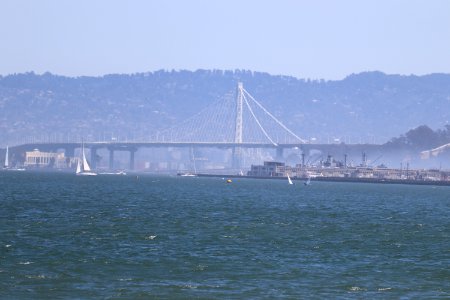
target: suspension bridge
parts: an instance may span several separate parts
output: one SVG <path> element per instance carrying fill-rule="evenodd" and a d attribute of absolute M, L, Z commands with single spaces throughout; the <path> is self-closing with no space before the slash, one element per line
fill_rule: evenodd
<path fill-rule="evenodd" d="M 238 83 L 237 92 L 228 94 L 218 101 L 205 108 L 195 115 L 180 124 L 162 131 L 152 137 L 152 141 L 161 142 L 172 142 L 177 143 L 181 142 L 198 143 L 224 143 L 245 144 L 270 144 L 274 146 L 281 144 L 304 144 L 307 142 L 295 134 L 271 113 L 247 91 L 244 88 L 242 83 Z"/>
<path fill-rule="evenodd" d="M 95 168 L 97 150 L 104 148 L 109 151 L 109 168 L 113 169 L 115 151 L 128 151 L 130 155 L 130 169 L 134 169 L 134 162 L 135 152 L 142 148 L 175 147 L 196 147 L 232 149 L 232 168 L 239 169 L 243 149 L 254 148 L 271 148 L 276 149 L 276 157 L 280 159 L 283 155 L 283 150 L 289 148 L 300 148 L 304 153 L 312 149 L 343 147 L 338 145 L 312 145 L 292 131 L 270 112 L 245 89 L 242 83 L 238 83 L 236 91 L 228 93 L 222 98 L 206 107 L 193 116 L 174 126 L 157 132 L 150 137 L 124 141 L 111 140 L 107 141 L 84 141 L 85 147 L 90 149 L 92 163 Z M 74 156 L 76 148 L 80 148 L 81 140 L 71 141 L 55 141 L 33 142 L 11 147 L 9 150 L 22 153 L 37 148 L 42 151 L 55 152 L 59 149 L 64 149 L 66 156 Z"/>

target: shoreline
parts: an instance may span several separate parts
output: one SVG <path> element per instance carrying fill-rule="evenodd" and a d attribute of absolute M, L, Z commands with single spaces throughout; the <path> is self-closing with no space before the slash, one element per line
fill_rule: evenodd
<path fill-rule="evenodd" d="M 416 185 L 422 185 L 445 186 L 450 186 L 450 181 L 438 181 L 424 180 L 402 179 L 389 179 L 369 178 L 335 177 L 321 177 L 317 177 L 311 178 L 311 182 L 317 181 L 326 182 L 337 182 L 360 183 L 397 184 Z M 283 180 L 287 180 L 287 177 L 272 177 L 254 176 L 236 175 L 214 174 L 195 174 L 199 177 L 207 177 L 230 178 L 237 178 L 260 179 L 268 179 Z M 307 178 L 290 177 L 292 181 L 306 181 Z"/>

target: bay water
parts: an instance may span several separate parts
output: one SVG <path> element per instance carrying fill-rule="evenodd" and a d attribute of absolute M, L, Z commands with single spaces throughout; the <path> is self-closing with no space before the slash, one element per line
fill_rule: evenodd
<path fill-rule="evenodd" d="M 450 299 L 450 187 L 314 182 L 308 187 L 299 182 L 290 186 L 285 180 L 233 179 L 231 184 L 222 178 L 170 177 L 143 175 L 85 177 L 61 173 L 0 172 L 0 299 Z"/>

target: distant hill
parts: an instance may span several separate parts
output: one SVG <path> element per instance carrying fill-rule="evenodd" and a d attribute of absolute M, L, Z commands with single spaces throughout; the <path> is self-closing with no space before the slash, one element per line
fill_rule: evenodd
<path fill-rule="evenodd" d="M 275 76 L 264 73 L 245 71 L 198 70 L 194 72 L 188 71 L 160 71 L 127 75 L 107 75 L 100 77 L 79 77 L 73 78 L 54 75 L 47 73 L 40 75 L 32 73 L 17 74 L 0 77 L 0 147 L 30 141 L 30 137 L 42 140 L 48 138 L 68 139 L 76 136 L 94 139 L 116 137 L 123 139 L 149 136 L 160 130 L 179 123 L 226 94 L 235 91 L 237 82 L 242 81 L 246 89 L 270 111 L 301 137 L 307 139 L 316 138 L 318 142 L 341 141 L 349 143 L 364 142 L 383 143 L 416 127 L 425 124 L 434 129 L 445 127 L 450 119 L 450 74 L 434 74 L 423 76 L 412 76 L 389 75 L 379 72 L 368 72 L 351 75 L 342 80 L 332 81 L 299 79 L 287 76 Z"/>

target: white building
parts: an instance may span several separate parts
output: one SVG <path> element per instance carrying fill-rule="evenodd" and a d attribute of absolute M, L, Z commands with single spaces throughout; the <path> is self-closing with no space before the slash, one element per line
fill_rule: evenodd
<path fill-rule="evenodd" d="M 42 152 L 37 149 L 32 150 L 34 151 L 26 152 L 25 157 L 24 167 L 46 167 L 65 168 L 70 165 L 70 159 L 66 159 L 64 153 Z"/>

